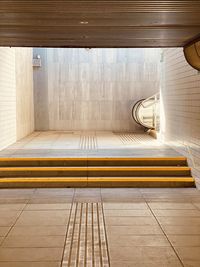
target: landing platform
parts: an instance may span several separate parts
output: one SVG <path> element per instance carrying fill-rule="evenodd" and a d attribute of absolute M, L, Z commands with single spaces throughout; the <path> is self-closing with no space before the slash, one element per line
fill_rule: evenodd
<path fill-rule="evenodd" d="M 77 131 L 73 132 L 65 131 L 47 131 L 43 132 L 35 132 L 5 149 L 0 152 L 0 157 L 22 158 L 31 157 L 37 158 L 56 157 L 60 158 L 65 157 L 82 157 L 86 158 L 89 157 L 131 157 L 176 157 L 181 155 L 166 145 L 164 145 L 147 134 L 143 133 L 133 133 L 99 132 L 83 132 Z"/>

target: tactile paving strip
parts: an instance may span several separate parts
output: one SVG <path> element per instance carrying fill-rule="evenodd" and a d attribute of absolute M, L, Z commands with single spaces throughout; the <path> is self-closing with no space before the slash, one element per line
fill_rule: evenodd
<path fill-rule="evenodd" d="M 76 267 L 109 267 L 110 265 L 109 260 L 109 256 L 105 225 L 104 217 L 103 212 L 103 208 L 101 203 L 73 203 L 70 216 L 63 258 L 62 267 Z"/>

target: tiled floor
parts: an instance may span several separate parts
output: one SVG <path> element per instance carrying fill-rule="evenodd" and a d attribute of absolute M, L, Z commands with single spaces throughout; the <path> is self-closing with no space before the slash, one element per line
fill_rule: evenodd
<path fill-rule="evenodd" d="M 45 132 L 35 132 L 5 149 L 0 152 L 0 157 L 102 157 L 106 156 L 115 157 L 174 157 L 180 155 L 172 149 L 156 140 L 147 134 L 141 133 L 125 133 L 103 132 L 71 132 L 47 131 Z"/>
<path fill-rule="evenodd" d="M 0 267 L 72 267 L 77 266 L 82 267 L 111 267 L 200 267 L 200 192 L 196 189 L 133 189 L 129 188 L 117 189 L 103 189 L 99 188 L 83 189 L 64 188 L 60 189 L 0 189 Z M 116 157 L 153 157 L 166 156 L 175 157 L 179 155 L 173 150 L 145 134 L 116 133 L 108 132 L 55 132 L 36 132 L 0 152 L 0 157 Z"/>
<path fill-rule="evenodd" d="M 92 266 L 135 267 L 200 267 L 200 192 L 196 189 L 133 189 L 129 188 L 117 189 L 102 189 L 98 188 L 88 189 L 76 189 L 70 188 L 58 189 L 6 189 L 0 190 L 0 267 L 39 267 Z"/>

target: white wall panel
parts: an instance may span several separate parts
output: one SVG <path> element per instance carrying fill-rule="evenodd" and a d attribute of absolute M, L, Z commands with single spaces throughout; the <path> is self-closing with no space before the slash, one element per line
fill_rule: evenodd
<path fill-rule="evenodd" d="M 15 48 L 16 54 L 16 107 L 17 129 L 17 139 L 20 139 L 32 132 L 33 132 L 34 128 L 34 118 L 33 95 L 33 78 L 32 55 L 32 48 Z"/>
<path fill-rule="evenodd" d="M 161 119 L 162 127 L 162 135 L 166 141 L 179 151 L 188 157 L 193 170 L 193 174 L 198 178 L 197 181 L 200 181 L 200 77 L 199 73 L 188 64 L 185 59 L 182 48 L 175 48 L 171 49 L 165 49 L 164 52 L 163 75 L 162 90 L 162 98 L 164 113 L 162 121 Z M 163 121 L 165 122 L 163 126 Z"/>
<path fill-rule="evenodd" d="M 0 104 L 0 149 L 4 148 L 12 143 L 16 141 L 16 91 L 15 68 L 15 50 L 10 48 L 0 48 Z"/>
<path fill-rule="evenodd" d="M 133 104 L 138 100 L 142 98 L 148 97 L 159 91 L 160 49 L 150 49 L 55 49 L 34 49 L 34 55 L 40 54 L 42 61 L 42 68 L 34 68 L 34 85 L 35 107 L 35 124 L 37 130 L 102 130 L 125 131 L 136 131 L 140 128 L 134 123 L 131 117 L 131 109 Z"/>
<path fill-rule="evenodd" d="M 27 135 L 33 131 L 33 122 L 34 118 L 33 107 L 33 82 L 32 59 L 32 49 L 26 48 L 0 48 L 0 116 L 0 150 L 15 142 L 17 140 Z"/>

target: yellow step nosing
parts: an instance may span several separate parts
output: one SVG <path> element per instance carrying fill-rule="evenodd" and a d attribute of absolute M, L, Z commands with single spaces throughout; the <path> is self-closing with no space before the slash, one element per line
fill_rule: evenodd
<path fill-rule="evenodd" d="M 37 183 L 48 182 L 50 183 L 61 182 L 65 183 L 70 182 L 96 182 L 115 182 L 117 183 L 130 182 L 176 182 L 180 183 L 187 182 L 195 182 L 194 178 L 190 177 L 182 178 L 183 179 L 177 178 L 166 178 L 162 177 L 156 178 L 158 177 L 148 178 L 143 177 L 139 178 L 138 177 L 136 178 L 125 178 L 121 179 L 111 178 L 85 178 L 74 178 L 76 179 L 70 178 L 22 178 L 14 179 L 12 178 L 8 178 L 0 179 L 0 184 L 3 183 Z"/>
<path fill-rule="evenodd" d="M 109 181 L 118 182 L 150 182 L 172 182 L 174 181 L 179 182 L 183 182 L 194 181 L 194 178 L 190 177 L 180 178 L 167 178 L 155 177 L 143 178 L 145 177 L 137 178 L 131 178 L 127 177 L 122 179 L 110 178 L 98 178 L 96 179 L 92 177 L 93 178 L 88 178 L 88 182 L 94 182 L 98 181 L 105 182 Z"/>
<path fill-rule="evenodd" d="M 107 157 L 103 158 L 99 157 L 101 158 L 0 158 L 0 161 L 11 161 L 9 162 L 16 161 L 146 161 L 169 161 L 185 161 L 188 159 L 185 157 L 160 157 L 150 158 L 146 157 L 142 158 L 123 158 Z"/>
<path fill-rule="evenodd" d="M 0 179 L 0 183 L 5 183 L 10 182 L 14 183 L 27 182 L 27 183 L 34 182 L 38 183 L 41 182 L 81 182 L 79 181 L 87 182 L 88 179 L 86 178 L 74 178 L 76 179 L 71 178 L 67 179 L 69 178 L 55 178 L 57 179 L 53 178 L 53 180 L 50 176 L 50 178 L 6 178 Z"/>
<path fill-rule="evenodd" d="M 158 170 L 158 171 L 162 170 L 169 171 L 181 171 L 185 170 L 186 171 L 191 170 L 191 168 L 186 166 L 157 166 L 153 167 L 145 166 L 140 167 L 128 166 L 122 166 L 124 167 L 118 166 L 109 166 L 103 167 L 105 166 L 99 167 L 86 166 L 84 167 L 62 167 L 64 166 L 58 167 L 53 167 L 55 166 L 51 167 L 0 167 L 0 172 L 9 171 L 153 171 Z"/>

